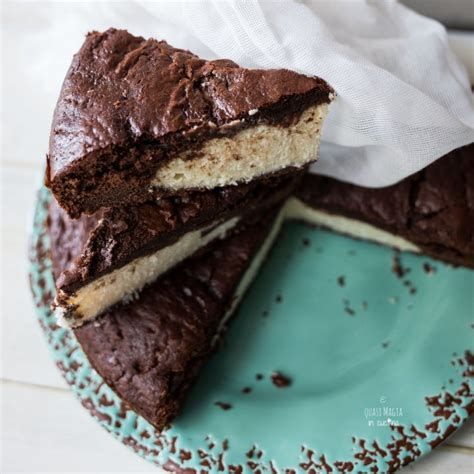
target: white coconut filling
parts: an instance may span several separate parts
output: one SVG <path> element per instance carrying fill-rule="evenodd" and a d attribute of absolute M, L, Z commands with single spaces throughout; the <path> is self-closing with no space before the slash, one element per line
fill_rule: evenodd
<path fill-rule="evenodd" d="M 313 106 L 304 111 L 298 121 L 289 127 L 266 125 L 256 125 L 242 130 L 231 136 L 215 138 L 208 141 L 200 148 L 198 157 L 192 157 L 193 151 L 185 151 L 160 168 L 151 184 L 151 190 L 154 186 L 173 191 L 197 188 L 212 188 L 247 182 L 257 177 L 289 167 L 300 167 L 316 159 L 319 146 L 321 125 L 328 112 L 328 104 L 322 104 L 317 106 Z"/>
<path fill-rule="evenodd" d="M 419 247 L 404 238 L 397 236 L 361 221 L 328 213 L 328 212 L 315 209 L 298 199 L 293 197 L 287 203 L 285 212 L 288 219 L 299 219 L 315 225 L 319 225 L 339 233 L 362 239 L 371 241 L 394 248 L 401 251 L 407 251 L 417 253 L 421 252 Z"/>
<path fill-rule="evenodd" d="M 112 305 L 128 298 L 132 298 L 146 285 L 154 281 L 162 274 L 215 239 L 222 238 L 238 223 L 239 218 L 235 217 L 220 224 L 215 223 L 202 229 L 192 231 L 182 236 L 178 241 L 151 254 L 136 259 L 124 266 L 95 280 L 79 289 L 72 295 L 67 298 L 64 307 L 58 306 L 55 311 L 60 325 L 66 327 L 76 327 L 99 315 Z M 69 307 L 74 307 L 74 311 L 69 316 L 68 311 Z"/>
<path fill-rule="evenodd" d="M 279 232 L 284 219 L 285 211 L 282 209 L 275 220 L 270 231 L 262 245 L 246 270 L 236 289 L 230 306 L 226 312 L 220 323 L 219 328 L 212 342 L 213 345 L 219 338 L 220 334 L 235 311 L 250 285 L 255 278 L 269 251 L 271 248 Z"/>

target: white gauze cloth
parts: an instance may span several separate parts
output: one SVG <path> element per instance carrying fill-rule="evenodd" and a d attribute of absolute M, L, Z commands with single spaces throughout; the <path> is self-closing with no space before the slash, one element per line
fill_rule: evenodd
<path fill-rule="evenodd" d="M 324 125 L 319 160 L 312 171 L 361 185 L 378 187 L 392 184 L 417 171 L 453 149 L 474 142 L 474 105 L 467 73 L 449 47 L 446 30 L 440 23 L 420 15 L 393 0 L 314 0 L 305 2 L 287 1 L 219 1 L 182 3 L 173 8 L 155 3 L 141 2 L 144 8 L 161 20 L 174 23 L 176 27 L 200 41 L 185 45 L 193 51 L 198 45 L 202 54 L 208 49 L 212 56 L 229 58 L 245 67 L 284 68 L 324 78 L 336 91 L 338 96 Z"/>

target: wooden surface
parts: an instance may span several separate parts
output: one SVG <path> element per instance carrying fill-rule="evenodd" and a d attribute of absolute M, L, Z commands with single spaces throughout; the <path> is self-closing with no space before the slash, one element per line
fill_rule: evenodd
<path fill-rule="evenodd" d="M 2 144 L 1 193 L 2 197 L 1 230 L 1 322 L 0 327 L 1 349 L 1 370 L 0 374 L 1 400 L 0 472 L 157 472 L 156 468 L 139 457 L 114 439 L 93 420 L 70 392 L 50 358 L 47 347 L 36 319 L 28 287 L 27 266 L 27 242 L 36 190 L 41 179 L 52 111 L 61 80 L 76 44 L 44 41 L 41 31 L 49 25 L 47 16 L 34 23 L 28 24 L 28 2 L 4 9 L 2 20 Z M 414 473 L 474 473 L 474 418 L 459 432 L 434 452 L 405 470 Z M 56 47 L 55 66 L 63 71 L 60 76 L 48 74 L 48 66 L 39 71 L 31 67 L 31 59 L 43 50 L 52 46 Z M 18 32 L 21 26 L 37 31 L 34 36 L 21 36 Z M 71 22 L 71 16 L 64 12 L 64 21 Z M 146 22 L 146 17 L 138 17 L 134 20 Z"/>

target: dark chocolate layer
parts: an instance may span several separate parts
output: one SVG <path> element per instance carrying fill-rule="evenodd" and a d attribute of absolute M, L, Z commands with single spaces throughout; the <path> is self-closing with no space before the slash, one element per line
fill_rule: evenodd
<path fill-rule="evenodd" d="M 134 410 L 143 416 L 159 429 L 163 429 L 179 412 L 188 389 L 194 381 L 201 367 L 213 350 L 212 342 L 218 330 L 222 319 L 233 300 L 235 289 L 267 235 L 275 216 L 275 209 L 251 223 L 243 224 L 238 232 L 228 239 L 217 241 L 209 247 L 206 253 L 185 262 L 144 290 L 138 300 L 125 305 L 118 306 L 93 321 L 73 330 L 91 364 L 120 397 Z M 63 270 L 82 249 L 81 239 L 70 240 L 67 247 L 57 233 L 53 231 L 51 238 L 53 268 L 56 276 Z M 50 217 L 50 226 L 59 227 L 69 225 L 59 213 L 53 213 Z M 83 229 L 76 229 L 83 234 L 87 233 L 86 224 Z"/>
<path fill-rule="evenodd" d="M 392 186 L 378 189 L 364 188 L 325 177 L 309 174 L 304 177 L 302 184 L 297 193 L 298 197 L 314 208 L 366 222 L 394 234 L 405 238 L 420 247 L 423 252 L 444 261 L 474 268 L 474 143 L 453 151 L 419 172 Z"/>
<path fill-rule="evenodd" d="M 110 29 L 103 33 L 91 32 L 74 58 L 63 85 L 53 119 L 46 180 L 61 205 L 75 218 L 83 212 L 90 214 L 104 206 L 109 207 L 141 202 L 150 198 L 145 189 L 160 165 L 178 151 L 198 148 L 203 141 L 259 122 L 286 125 L 297 117 L 309 106 L 328 102 L 332 90 L 322 79 L 309 77 L 286 70 L 251 70 L 241 68 L 229 60 L 205 61 L 189 52 L 171 47 L 166 42 L 136 37 L 123 30 Z M 238 127 L 223 127 L 231 122 L 242 119 Z"/>
<path fill-rule="evenodd" d="M 185 195 L 118 209 L 104 209 L 92 216 L 83 216 L 77 220 L 69 219 L 64 211 L 53 199 L 50 205 L 51 224 L 50 232 L 64 249 L 72 245 L 77 249 L 82 249 L 78 256 L 61 274 L 56 283 L 57 288 L 61 290 L 63 297 L 74 292 L 78 288 L 113 270 L 121 267 L 133 260 L 172 244 L 185 234 L 192 231 L 236 216 L 243 217 L 257 210 L 262 210 L 284 200 L 292 191 L 301 177 L 301 171 L 285 176 L 264 178 L 245 185 L 217 188 L 210 191 L 189 193 Z"/>

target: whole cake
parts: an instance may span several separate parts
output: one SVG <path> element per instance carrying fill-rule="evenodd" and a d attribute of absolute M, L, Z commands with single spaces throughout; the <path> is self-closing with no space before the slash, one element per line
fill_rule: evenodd
<path fill-rule="evenodd" d="M 375 190 L 350 185 L 333 179 L 307 174 L 289 199 L 241 221 L 231 236 L 218 240 L 145 288 L 138 299 L 116 305 L 98 318 L 73 331 L 92 365 L 125 402 L 159 429 L 164 428 L 178 413 L 188 391 L 204 363 L 211 355 L 228 319 L 251 282 L 276 236 L 283 219 L 300 219 L 311 225 L 320 225 L 356 237 L 370 240 L 402 250 L 425 253 L 445 261 L 473 267 L 472 250 L 474 242 L 474 230 L 472 226 L 474 185 L 474 144 L 447 155 L 416 175 L 390 187 Z M 88 216 L 74 221 L 53 201 L 48 212 L 54 273 L 57 278 L 82 253 L 90 231 Z M 442 226 L 443 201 L 452 207 L 445 210 L 452 226 Z M 454 170 L 451 182 L 439 179 L 445 170 Z M 436 204 L 442 209 L 437 213 L 417 211 L 436 208 Z M 418 179 L 416 200 L 410 191 Z"/>
<path fill-rule="evenodd" d="M 53 304 L 61 324 L 70 326 L 94 368 L 125 402 L 162 431 L 179 412 L 186 395 L 204 363 L 211 356 L 227 322 L 269 250 L 284 219 L 297 219 L 401 250 L 426 254 L 455 265 L 474 266 L 474 144 L 454 151 L 418 173 L 388 188 L 370 189 L 307 173 L 305 165 L 316 160 L 322 122 L 334 92 L 323 80 L 284 70 L 248 70 L 226 60 L 207 61 L 158 41 L 135 37 L 124 31 L 111 29 L 103 33 L 91 33 L 74 59 L 63 86 L 53 120 L 45 182 L 54 194 L 47 221 L 57 293 Z"/>

